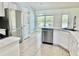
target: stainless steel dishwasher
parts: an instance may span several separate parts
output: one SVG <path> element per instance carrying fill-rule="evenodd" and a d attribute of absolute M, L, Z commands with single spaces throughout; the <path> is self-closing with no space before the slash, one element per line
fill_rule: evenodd
<path fill-rule="evenodd" d="M 42 43 L 49 44 L 53 44 L 53 29 L 47 28 L 42 28 Z"/>

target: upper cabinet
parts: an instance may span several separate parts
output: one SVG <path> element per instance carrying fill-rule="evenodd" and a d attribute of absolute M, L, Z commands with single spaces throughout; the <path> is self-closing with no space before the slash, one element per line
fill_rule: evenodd
<path fill-rule="evenodd" d="M 3 2 L 0 2 L 0 16 L 5 16 L 4 11 Z"/>

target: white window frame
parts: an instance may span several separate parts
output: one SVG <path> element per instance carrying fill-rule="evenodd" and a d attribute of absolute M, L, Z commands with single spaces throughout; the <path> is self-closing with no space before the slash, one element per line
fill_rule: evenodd
<path fill-rule="evenodd" d="M 71 17 L 70 12 L 65 12 L 67 13 L 61 13 L 61 29 L 62 27 L 62 15 L 68 15 L 68 20 L 67 29 L 69 27 L 69 23 L 70 17 L 70 15 Z"/>

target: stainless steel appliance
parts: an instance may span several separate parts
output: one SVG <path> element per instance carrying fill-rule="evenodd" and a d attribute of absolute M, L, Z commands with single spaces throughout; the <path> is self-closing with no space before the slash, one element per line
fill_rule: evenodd
<path fill-rule="evenodd" d="M 42 43 L 49 44 L 53 44 L 53 29 L 47 28 L 42 28 Z"/>

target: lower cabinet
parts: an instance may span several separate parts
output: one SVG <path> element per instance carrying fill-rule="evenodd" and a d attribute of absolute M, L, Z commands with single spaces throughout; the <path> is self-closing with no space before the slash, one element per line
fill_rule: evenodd
<path fill-rule="evenodd" d="M 69 32 L 57 30 L 54 30 L 54 39 L 53 37 L 54 41 L 53 39 L 54 44 L 56 44 L 60 45 L 65 48 L 69 51 L 71 56 L 78 56 L 79 54 L 78 50 L 79 52 L 79 45 L 75 38 L 73 37 L 75 36 L 71 36 L 73 35 Z"/>
<path fill-rule="evenodd" d="M 54 44 L 58 44 L 62 46 L 67 49 L 69 48 L 68 45 L 69 44 L 68 41 L 69 41 L 68 37 L 68 33 L 65 32 L 60 30 L 54 30 L 54 38 L 53 36 L 54 41 L 53 39 Z"/>
<path fill-rule="evenodd" d="M 78 56 L 78 43 L 75 38 L 71 35 L 70 36 L 69 47 L 70 55 L 73 56 Z"/>

